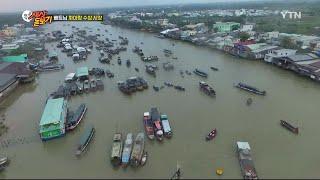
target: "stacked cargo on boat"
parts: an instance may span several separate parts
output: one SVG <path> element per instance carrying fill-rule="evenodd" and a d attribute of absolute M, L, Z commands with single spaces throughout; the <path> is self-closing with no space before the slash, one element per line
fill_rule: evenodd
<path fill-rule="evenodd" d="M 67 112 L 67 101 L 63 98 L 58 98 L 56 99 L 48 99 L 39 124 L 40 132 L 40 137 L 43 141 L 52 139 L 60 137 L 65 135 L 65 127 Z"/>
<path fill-rule="evenodd" d="M 235 144 L 237 144 L 237 149 L 240 166 L 242 174 L 244 179 L 258 179 L 258 177 L 253 162 L 251 155 L 251 149 L 248 142 L 241 142 L 239 141 Z"/>

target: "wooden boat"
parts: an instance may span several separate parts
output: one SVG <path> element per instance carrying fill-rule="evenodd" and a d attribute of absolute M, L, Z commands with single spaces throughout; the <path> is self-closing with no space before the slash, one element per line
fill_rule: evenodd
<path fill-rule="evenodd" d="M 156 86 L 153 86 L 153 89 L 157 92 L 158 92 L 160 88 Z"/>
<path fill-rule="evenodd" d="M 141 166 L 144 166 L 147 160 L 148 154 L 149 153 L 145 152 L 144 153 L 142 157 L 141 162 L 140 161 Z"/>
<path fill-rule="evenodd" d="M 96 83 L 97 87 L 97 89 L 103 90 L 104 89 L 104 85 L 101 79 L 97 79 Z"/>
<path fill-rule="evenodd" d="M 248 106 L 252 104 L 253 101 L 252 98 L 248 98 L 246 102 L 246 103 Z"/>
<path fill-rule="evenodd" d="M 145 131 L 147 135 L 147 137 L 151 140 L 155 139 L 154 138 L 154 132 L 153 125 L 150 114 L 149 112 L 144 112 L 143 117 L 143 121 L 145 129 Z"/>
<path fill-rule="evenodd" d="M 207 142 L 208 141 L 211 140 L 216 137 L 217 133 L 216 127 L 215 129 L 213 129 L 206 137 Z"/>
<path fill-rule="evenodd" d="M 242 89 L 255 94 L 262 95 L 266 95 L 266 91 L 262 91 L 252 86 L 239 82 L 239 83 L 234 86 L 241 89 Z"/>
<path fill-rule="evenodd" d="M 180 91 L 185 91 L 185 88 L 181 86 L 177 85 L 175 86 L 174 87 L 174 88 Z"/>
<path fill-rule="evenodd" d="M 214 71 L 218 71 L 219 69 L 215 67 L 210 67 L 210 69 Z"/>
<path fill-rule="evenodd" d="M 163 139 L 163 132 L 161 123 L 160 119 L 160 115 L 157 108 L 153 107 L 152 109 L 151 107 L 151 118 L 153 123 L 155 135 L 157 139 L 157 140 L 162 141 Z"/>
<path fill-rule="evenodd" d="M 72 118 L 68 119 L 67 118 L 66 126 L 66 130 L 69 131 L 74 130 L 72 129 L 76 128 L 83 118 L 87 110 L 87 108 L 85 104 L 81 104 L 78 108 L 73 114 Z"/>
<path fill-rule="evenodd" d="M 164 136 L 168 138 L 171 138 L 172 136 L 172 132 L 169 121 L 167 115 L 163 114 L 160 116 L 160 118 L 162 125 L 164 133 Z"/>
<path fill-rule="evenodd" d="M 123 150 L 122 155 L 121 162 L 123 166 L 127 166 L 130 160 L 131 152 L 132 152 L 133 142 L 133 135 L 132 133 L 128 133 L 125 141 Z"/>
<path fill-rule="evenodd" d="M 205 72 L 198 69 L 195 69 L 193 72 L 197 75 L 201 76 L 202 77 L 207 78 L 208 76 L 209 75 Z"/>
<path fill-rule="evenodd" d="M 133 148 L 130 160 L 130 164 L 135 167 L 137 167 L 140 163 L 143 155 L 144 147 L 144 134 L 142 133 L 138 133 L 134 142 Z"/>
<path fill-rule="evenodd" d="M 165 85 L 168 87 L 173 87 L 174 85 L 172 83 L 168 82 L 164 82 L 164 86 Z"/>
<path fill-rule="evenodd" d="M 1 156 L 0 159 L 0 171 L 4 170 L 7 166 L 9 162 L 9 159 L 6 157 Z"/>
<path fill-rule="evenodd" d="M 117 166 L 121 164 L 122 150 L 122 137 L 121 133 L 115 133 L 113 139 L 113 143 L 111 155 L 111 163 L 115 166 Z"/>
<path fill-rule="evenodd" d="M 121 59 L 118 59 L 117 61 L 119 66 L 120 65 L 122 64 Z"/>
<path fill-rule="evenodd" d="M 95 79 L 91 79 L 90 84 L 90 90 L 92 91 L 96 91 L 97 85 L 96 80 Z"/>
<path fill-rule="evenodd" d="M 287 129 L 292 132 L 296 134 L 300 133 L 299 132 L 299 128 L 297 127 L 292 126 L 291 124 L 283 120 L 280 120 L 280 124 Z"/>
<path fill-rule="evenodd" d="M 131 65 L 131 61 L 128 59 L 126 62 L 127 67 L 130 67 Z"/>
<path fill-rule="evenodd" d="M 89 80 L 85 80 L 83 84 L 83 88 L 86 93 L 88 93 L 90 89 L 90 85 Z"/>
<path fill-rule="evenodd" d="M 95 132 L 95 127 L 94 129 L 93 125 L 89 125 L 85 130 L 84 134 L 81 136 L 78 146 L 77 144 L 77 149 L 75 154 L 78 156 L 81 155 L 82 152 L 86 149 L 88 145 L 91 141 L 93 137 Z"/>
<path fill-rule="evenodd" d="M 137 68 L 134 69 L 136 70 L 134 71 L 139 72 L 139 69 Z"/>
<path fill-rule="evenodd" d="M 206 83 L 207 82 L 201 81 L 199 83 L 200 90 L 206 93 L 207 95 L 212 96 L 212 97 L 216 95 L 216 93 L 213 88 Z"/>

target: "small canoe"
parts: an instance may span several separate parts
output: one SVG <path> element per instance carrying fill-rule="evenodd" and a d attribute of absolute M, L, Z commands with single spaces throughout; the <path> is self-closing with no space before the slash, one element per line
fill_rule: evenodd
<path fill-rule="evenodd" d="M 216 127 L 215 129 L 213 129 L 206 137 L 207 142 L 208 141 L 211 140 L 216 137 L 217 133 Z"/>
<path fill-rule="evenodd" d="M 246 102 L 246 103 L 248 106 L 252 104 L 253 101 L 252 98 L 248 98 Z"/>
<path fill-rule="evenodd" d="M 145 152 L 144 153 L 141 159 L 141 165 L 144 166 L 145 165 L 147 160 L 148 154 L 149 153 Z"/>

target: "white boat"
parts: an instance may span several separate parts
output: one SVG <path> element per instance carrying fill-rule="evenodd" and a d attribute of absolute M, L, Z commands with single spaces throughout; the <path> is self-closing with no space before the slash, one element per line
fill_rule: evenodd
<path fill-rule="evenodd" d="M 70 82 L 75 80 L 76 78 L 76 74 L 74 73 L 69 73 L 65 78 L 65 82 Z"/>

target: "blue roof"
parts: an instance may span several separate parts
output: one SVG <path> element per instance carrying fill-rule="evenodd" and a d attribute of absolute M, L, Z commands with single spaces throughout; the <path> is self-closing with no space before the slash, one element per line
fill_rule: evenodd
<path fill-rule="evenodd" d="M 79 67 L 76 72 L 77 77 L 86 76 L 90 75 L 89 74 L 88 69 L 88 67 Z"/>
<path fill-rule="evenodd" d="M 65 104 L 64 98 L 59 98 L 55 99 L 50 99 L 48 100 L 42 115 L 40 122 L 40 126 L 52 124 L 59 124 L 61 121 L 61 115 L 64 110 L 64 102 Z"/>

